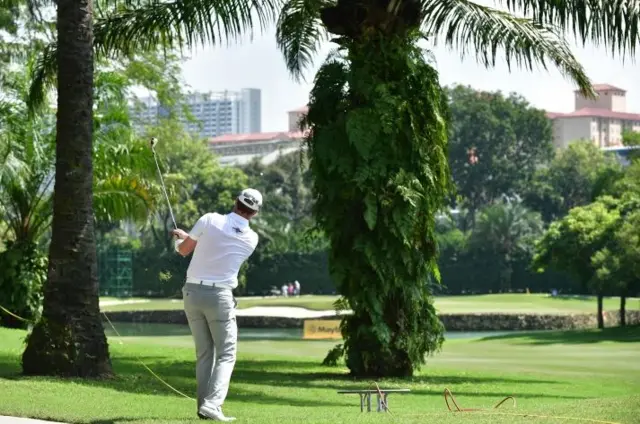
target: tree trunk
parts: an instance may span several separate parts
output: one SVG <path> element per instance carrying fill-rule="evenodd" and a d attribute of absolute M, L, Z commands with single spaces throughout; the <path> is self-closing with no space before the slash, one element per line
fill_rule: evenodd
<path fill-rule="evenodd" d="M 626 326 L 626 294 L 623 294 L 620 298 L 620 312 L 619 310 L 620 318 L 620 326 L 622 327 Z"/>
<path fill-rule="evenodd" d="M 112 374 L 108 346 L 99 312 L 96 248 L 94 235 L 92 145 L 93 70 L 92 0 L 59 0 L 57 4 L 58 56 L 58 99 L 56 153 L 56 177 L 54 191 L 54 209 L 47 281 L 44 290 L 43 314 L 30 335 L 22 359 L 23 372 L 28 375 L 54 375 L 74 377 L 104 377 Z"/>
<path fill-rule="evenodd" d="M 598 293 L 597 298 L 597 310 L 598 308 L 597 315 L 598 329 L 602 329 L 604 328 L 603 309 L 603 295 L 600 293 Z"/>

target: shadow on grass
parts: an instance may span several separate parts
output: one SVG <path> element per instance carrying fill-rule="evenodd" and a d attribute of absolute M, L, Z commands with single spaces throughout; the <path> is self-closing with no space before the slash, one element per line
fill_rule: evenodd
<path fill-rule="evenodd" d="M 490 336 L 479 339 L 476 341 L 509 340 L 519 341 L 522 344 L 540 345 L 561 344 L 590 344 L 604 342 L 612 342 L 627 343 L 640 342 L 640 325 L 633 326 L 606 328 L 602 330 L 582 330 L 560 331 L 552 331 L 536 332 Z"/>
<path fill-rule="evenodd" d="M 238 360 L 233 375 L 228 399 L 240 402 L 269 405 L 314 406 L 342 406 L 352 404 L 352 399 L 337 395 L 336 391 L 342 389 L 362 389 L 371 387 L 374 379 L 354 379 L 341 370 L 328 369 L 324 371 L 316 361 Z M 153 377 L 134 358 L 113 356 L 112 361 L 116 377 L 108 380 L 89 380 L 71 379 L 70 383 L 96 387 L 103 387 L 124 392 L 172 396 L 180 396 L 170 391 L 162 382 Z M 467 384 L 482 385 L 553 384 L 557 382 L 540 380 L 509 378 L 466 376 L 418 376 L 410 379 L 389 379 L 377 380 L 381 387 L 410 387 L 415 384 L 426 384 L 437 387 L 437 390 L 411 390 L 415 394 L 429 396 L 441 396 L 445 387 Z M 163 356 L 147 356 L 142 359 L 151 369 L 178 390 L 191 396 L 195 396 L 195 365 L 193 361 L 173 361 Z M 61 381 L 51 377 L 23 377 L 20 373 L 19 356 L 0 355 L 0 378 L 19 380 L 38 379 L 44 381 Z M 456 391 L 457 395 L 472 397 L 485 397 L 506 396 L 511 394 L 476 391 Z M 327 390 L 327 396 L 307 396 L 304 400 L 300 398 L 300 390 Z M 539 398 L 557 398 L 557 395 L 546 395 L 542 393 L 518 395 L 522 397 Z"/>

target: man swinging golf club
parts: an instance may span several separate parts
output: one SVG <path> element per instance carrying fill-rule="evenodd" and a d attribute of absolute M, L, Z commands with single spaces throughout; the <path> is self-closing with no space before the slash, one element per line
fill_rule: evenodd
<path fill-rule="evenodd" d="M 223 416 L 222 406 L 227 395 L 232 372 L 235 365 L 237 346 L 237 326 L 235 314 L 236 302 L 231 290 L 238 286 L 237 278 L 240 266 L 247 260 L 254 251 L 258 242 L 258 235 L 249 227 L 249 220 L 257 214 L 262 205 L 262 194 L 256 190 L 250 188 L 242 191 L 236 200 L 233 210 L 229 214 L 208 213 L 199 218 L 190 233 L 177 228 L 172 233 L 177 237 L 175 250 L 184 257 L 194 252 L 189 265 L 183 290 L 184 308 L 194 341 L 196 352 L 197 405 L 199 418 L 221 421 L 231 421 L 236 418 Z"/>

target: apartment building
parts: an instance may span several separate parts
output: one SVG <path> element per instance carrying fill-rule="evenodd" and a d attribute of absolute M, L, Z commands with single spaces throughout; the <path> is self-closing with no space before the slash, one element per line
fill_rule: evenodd
<path fill-rule="evenodd" d="M 243 134 L 261 132 L 261 90 L 252 88 L 246 88 L 239 91 L 205 92 L 198 92 L 190 94 L 186 99 L 186 103 L 195 122 L 188 121 L 184 115 L 180 118 L 188 132 L 203 138 L 207 138 L 230 134 Z M 163 116 L 167 116 L 168 110 L 152 97 L 137 99 L 137 105 L 131 109 L 134 125 L 139 128 L 149 125 L 155 125 Z"/>
<path fill-rule="evenodd" d="M 626 93 L 624 89 L 607 84 L 598 84 L 594 86 L 597 95 L 597 99 L 588 99 L 581 95 L 577 89 L 574 93 L 574 111 L 567 113 L 548 112 L 547 117 L 553 121 L 553 129 L 554 145 L 558 148 L 564 148 L 571 142 L 581 139 L 590 140 L 600 148 L 606 148 L 622 146 L 622 133 L 627 130 L 640 131 L 640 113 L 628 112 L 626 106 Z"/>

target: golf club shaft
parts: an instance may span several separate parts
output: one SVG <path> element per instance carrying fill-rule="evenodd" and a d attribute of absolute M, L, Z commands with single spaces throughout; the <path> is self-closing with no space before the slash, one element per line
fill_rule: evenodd
<path fill-rule="evenodd" d="M 174 229 L 177 229 L 177 226 L 175 218 L 173 213 L 164 182 L 161 170 L 160 171 L 159 165 L 154 147 L 152 147 L 152 150 L 154 158 L 160 179 L 163 192 L 166 199 L 169 210 L 174 227 Z"/>

